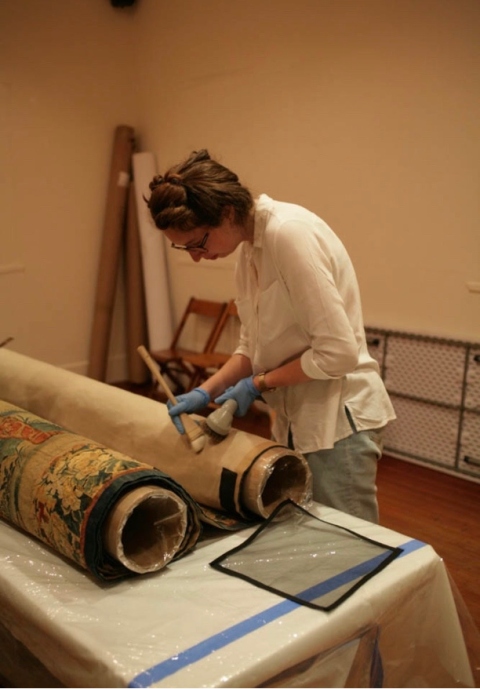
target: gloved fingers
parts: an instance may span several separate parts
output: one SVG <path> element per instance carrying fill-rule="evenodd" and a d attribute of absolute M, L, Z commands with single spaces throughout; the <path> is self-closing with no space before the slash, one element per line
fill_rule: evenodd
<path fill-rule="evenodd" d="M 189 413 L 197 411 L 207 406 L 210 401 L 210 395 L 204 390 L 200 388 L 196 388 L 188 393 L 180 394 L 176 398 L 177 405 L 172 405 L 171 401 L 166 402 L 169 409 L 175 406 L 177 407 L 177 413 Z"/>
<path fill-rule="evenodd" d="M 170 415 L 170 417 L 178 432 L 182 435 L 186 432 L 185 431 L 182 421 L 179 416 L 175 415 Z M 197 421 L 194 422 L 200 427 L 200 423 Z"/>
<path fill-rule="evenodd" d="M 236 417 L 240 417 L 244 416 L 247 412 L 250 405 L 247 405 L 245 409 L 243 403 L 237 399 L 236 395 L 224 393 L 213 401 L 220 406 L 230 399 L 234 399 L 237 404 L 236 408 L 233 414 Z"/>
<path fill-rule="evenodd" d="M 185 428 L 184 430 L 183 424 L 180 418 L 177 414 L 173 413 L 170 413 L 176 411 L 179 405 L 175 405 L 177 406 L 172 406 L 172 408 L 169 412 L 170 417 L 178 432 L 182 435 L 185 433 Z"/>
<path fill-rule="evenodd" d="M 250 407 L 250 403 L 244 404 L 246 403 L 239 403 L 237 404 L 237 408 L 235 411 L 233 415 L 236 417 L 242 417 L 246 415 Z"/>
<path fill-rule="evenodd" d="M 168 410 L 174 409 L 178 407 L 181 403 L 182 394 L 181 396 L 176 397 L 176 404 L 174 404 L 169 400 L 166 402 Z"/>
<path fill-rule="evenodd" d="M 188 411 L 187 406 L 188 408 L 188 403 L 185 401 L 181 401 L 174 405 L 169 401 L 167 403 L 168 413 L 172 418 L 177 416 Z"/>
<path fill-rule="evenodd" d="M 236 385 L 229 388 L 221 395 L 214 400 L 218 404 L 222 404 L 229 399 L 234 399 L 237 403 L 237 409 L 234 414 L 237 417 L 245 416 L 251 404 L 260 394 L 253 383 L 253 376 L 251 376 L 240 380 Z"/>
<path fill-rule="evenodd" d="M 185 405 L 181 402 L 174 405 L 169 399 L 167 402 L 168 413 L 170 417 L 178 432 L 182 435 L 186 432 L 185 431 L 182 422 L 179 416 L 182 412 L 182 407 Z"/>
<path fill-rule="evenodd" d="M 233 395 L 227 394 L 227 392 L 224 392 L 223 394 L 216 398 L 215 398 L 214 402 L 217 404 L 221 405 L 229 399 L 234 398 L 236 397 Z"/>
<path fill-rule="evenodd" d="M 184 413 L 191 413 L 199 410 L 208 405 L 210 401 L 210 395 L 204 390 L 200 388 L 195 388 L 194 390 L 177 396 L 175 404 L 168 400 L 167 403 L 168 412 L 178 432 L 183 435 L 185 432 L 184 428 L 179 416 Z"/>
<path fill-rule="evenodd" d="M 234 393 L 236 386 L 231 386 L 224 390 L 224 391 L 221 395 L 214 400 L 215 403 L 220 404 L 221 404 L 229 399 L 234 398 L 235 398 L 235 394 Z"/>
<path fill-rule="evenodd" d="M 237 402 L 237 406 L 235 411 L 233 415 L 236 417 L 241 417 L 245 416 L 248 410 L 253 399 L 249 400 L 245 400 L 244 398 L 240 398 L 235 395 L 228 395 L 224 394 L 214 400 L 216 404 L 220 404 L 221 405 L 229 399 L 233 399 Z"/>

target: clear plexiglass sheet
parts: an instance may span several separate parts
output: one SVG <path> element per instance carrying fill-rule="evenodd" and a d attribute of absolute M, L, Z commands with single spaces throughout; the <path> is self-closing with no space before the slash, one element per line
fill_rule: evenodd
<path fill-rule="evenodd" d="M 399 548 L 394 548 L 364 537 L 344 528 L 319 519 L 289 499 L 280 504 L 270 518 L 241 545 L 227 552 L 210 563 L 212 567 L 225 573 L 237 577 L 301 604 L 326 611 L 332 610 L 354 593 L 357 589 L 386 566 L 403 551 Z"/>

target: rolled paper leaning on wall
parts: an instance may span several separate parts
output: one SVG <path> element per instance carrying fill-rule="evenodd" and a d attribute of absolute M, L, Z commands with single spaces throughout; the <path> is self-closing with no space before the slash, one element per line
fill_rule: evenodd
<path fill-rule="evenodd" d="M 158 468 L 173 478 L 202 506 L 203 520 L 225 528 L 240 528 L 242 520 L 267 518 L 278 504 L 288 498 L 305 507 L 311 502 L 311 474 L 307 463 L 302 455 L 284 446 L 234 428 L 224 440 L 217 442 L 207 435 L 204 449 L 198 455 L 192 451 L 184 437 L 180 436 L 171 422 L 166 405 L 3 348 L 0 352 L 0 397 L 79 434 L 83 435 L 136 459 Z M 233 517 L 228 521 L 223 515 Z"/>
<path fill-rule="evenodd" d="M 126 302 L 126 336 L 128 377 L 129 381 L 138 384 L 144 384 L 149 378 L 149 372 L 147 367 L 137 354 L 137 347 L 147 340 L 147 329 L 146 310 L 141 253 L 134 184 L 131 181 L 129 189 L 127 215 L 127 226 L 125 246 L 125 264 Z"/>
<path fill-rule="evenodd" d="M 107 361 L 117 281 L 125 221 L 134 139 L 134 129 L 127 125 L 120 125 L 115 128 L 110 168 L 99 265 L 98 269 L 94 313 L 89 355 L 88 376 L 98 380 L 106 380 Z"/>
<path fill-rule="evenodd" d="M 193 548 L 200 536 L 200 522 L 196 504 L 180 486 L 162 472 L 82 436 L 68 431 L 62 427 L 8 402 L 0 400 L 0 516 L 45 543 L 101 580 L 110 580 L 157 571 Z"/>
<path fill-rule="evenodd" d="M 172 314 L 164 234 L 155 227 L 144 199 L 150 196 L 149 184 L 157 173 L 156 159 L 152 152 L 138 152 L 133 154 L 132 159 L 135 193 L 140 240 L 145 291 L 149 346 L 153 351 L 168 348 L 173 335 Z"/>

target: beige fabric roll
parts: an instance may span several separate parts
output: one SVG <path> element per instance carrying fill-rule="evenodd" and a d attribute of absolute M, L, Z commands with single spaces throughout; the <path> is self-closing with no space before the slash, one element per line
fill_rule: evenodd
<path fill-rule="evenodd" d="M 307 505 L 311 500 L 311 475 L 307 462 L 301 454 L 255 435 L 233 429 L 225 440 L 216 442 L 208 436 L 204 450 L 196 455 L 183 437 L 178 434 L 169 417 L 166 405 L 2 348 L 0 352 L 0 397 L 64 427 L 160 469 L 178 482 L 200 504 L 214 509 L 245 516 L 252 513 L 266 518 L 282 500 L 289 498 L 301 505 Z"/>

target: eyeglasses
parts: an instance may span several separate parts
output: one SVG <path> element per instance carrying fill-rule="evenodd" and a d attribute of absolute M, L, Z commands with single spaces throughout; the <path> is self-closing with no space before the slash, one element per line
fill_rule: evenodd
<path fill-rule="evenodd" d="M 209 251 L 205 247 L 207 241 L 210 233 L 208 230 L 203 237 L 200 243 L 196 245 L 182 245 L 176 244 L 172 242 L 171 244 L 171 248 L 184 251 L 195 253 L 205 253 Z"/>

